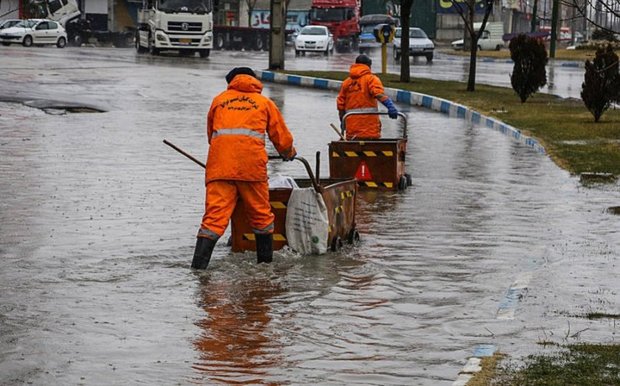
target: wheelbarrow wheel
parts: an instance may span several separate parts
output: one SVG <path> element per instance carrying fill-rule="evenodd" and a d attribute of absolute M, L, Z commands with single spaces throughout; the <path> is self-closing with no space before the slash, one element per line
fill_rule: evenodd
<path fill-rule="evenodd" d="M 404 175 L 400 177 L 398 185 L 398 189 L 400 190 L 404 190 L 406 189 L 408 185 L 406 176 Z"/>
<path fill-rule="evenodd" d="M 348 240 L 347 240 L 349 244 L 353 244 L 354 245 L 358 244 L 360 240 L 360 236 L 358 231 L 354 229 L 352 229 L 349 234 L 348 236 Z"/>
<path fill-rule="evenodd" d="M 335 236 L 332 240 L 331 245 L 331 251 L 336 252 L 340 250 L 343 246 L 343 244 L 342 240 L 339 236 Z"/>

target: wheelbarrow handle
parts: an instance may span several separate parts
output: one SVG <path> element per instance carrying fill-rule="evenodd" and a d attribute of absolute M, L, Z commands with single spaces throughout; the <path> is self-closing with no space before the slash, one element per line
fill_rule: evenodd
<path fill-rule="evenodd" d="M 303 163 L 309 175 L 311 181 L 314 188 L 317 193 L 321 193 L 322 189 L 314 175 L 311 168 L 309 162 L 304 158 L 297 155 L 294 159 L 298 160 Z M 206 169 L 206 165 L 182 149 L 165 139 L 162 141 L 167 145 L 196 163 L 197 164 Z M 281 160 L 283 157 L 276 155 L 268 155 L 268 160 Z"/>
<path fill-rule="evenodd" d="M 344 137 L 346 129 L 346 118 L 353 115 L 388 115 L 388 112 L 382 112 L 378 111 L 374 112 L 367 112 L 351 111 L 353 112 L 348 112 L 343 115 L 341 122 L 341 128 L 342 136 Z M 405 114 L 401 112 L 398 112 L 398 116 L 402 118 L 404 123 L 403 128 L 403 138 L 407 138 L 407 118 Z"/>
<path fill-rule="evenodd" d="M 303 157 L 299 156 L 295 156 L 294 160 L 296 160 L 302 162 L 310 178 L 312 184 L 314 188 L 317 193 L 321 193 L 322 189 L 315 177 L 310 165 L 308 161 Z M 282 160 L 282 157 L 278 155 L 268 155 L 268 159 L 271 160 Z"/>

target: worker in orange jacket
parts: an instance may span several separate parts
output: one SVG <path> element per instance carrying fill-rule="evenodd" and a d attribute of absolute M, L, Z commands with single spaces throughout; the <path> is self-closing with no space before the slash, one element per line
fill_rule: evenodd
<path fill-rule="evenodd" d="M 263 86 L 256 76 L 253 70 L 247 67 L 236 67 L 226 75 L 228 88 L 213 99 L 207 118 L 207 133 L 210 146 L 206 166 L 206 190 L 205 211 L 197 238 L 192 267 L 198 269 L 206 269 L 217 241 L 223 234 L 229 222 L 238 199 L 243 200 L 246 209 L 249 222 L 256 236 L 257 263 L 272 262 L 273 244 L 274 215 L 271 211 L 267 172 L 268 159 L 265 147 L 266 136 L 273 143 L 276 149 L 285 161 L 293 160 L 296 155 L 292 136 L 279 110 L 273 101 L 261 94 Z"/>
<path fill-rule="evenodd" d="M 341 122 L 345 114 L 351 112 L 358 112 L 369 113 L 378 112 L 377 101 L 381 102 L 388 110 L 388 114 L 390 118 L 395 119 L 398 117 L 398 111 L 393 102 L 384 92 L 383 84 L 379 78 L 371 72 L 372 61 L 367 55 L 359 55 L 356 59 L 354 64 L 350 68 L 350 76 L 343 81 L 337 99 L 337 108 L 339 113 L 339 117 Z M 346 118 L 346 139 L 376 139 L 381 137 L 381 123 L 378 115 L 353 115 Z"/>

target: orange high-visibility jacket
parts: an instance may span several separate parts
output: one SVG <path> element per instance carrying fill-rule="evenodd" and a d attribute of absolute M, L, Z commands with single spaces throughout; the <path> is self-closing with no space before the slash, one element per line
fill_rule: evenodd
<path fill-rule="evenodd" d="M 265 141 L 267 136 L 281 155 L 289 156 L 294 152 L 292 135 L 287 127 L 279 110 L 273 101 L 261 94 L 263 86 L 259 80 L 249 75 L 238 75 L 233 78 L 226 90 L 213 99 L 207 118 L 207 133 L 210 146 L 208 154 L 206 169 L 206 182 L 218 180 L 267 181 L 267 155 L 265 147 Z"/>
<path fill-rule="evenodd" d="M 355 111 L 365 112 L 378 111 L 377 106 L 377 97 L 381 102 L 388 98 L 384 93 L 384 89 L 381 80 L 371 72 L 370 68 L 364 64 L 356 63 L 350 66 L 350 75 L 342 84 L 337 99 L 337 109 L 340 111 L 350 112 Z M 349 116 L 346 121 L 346 133 L 347 139 L 362 138 L 379 138 L 381 133 L 381 123 L 378 115 Z"/>

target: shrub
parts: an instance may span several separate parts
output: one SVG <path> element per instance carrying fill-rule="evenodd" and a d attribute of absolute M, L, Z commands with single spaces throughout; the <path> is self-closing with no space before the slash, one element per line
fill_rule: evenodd
<path fill-rule="evenodd" d="M 595 57 L 592 62 L 586 59 L 585 66 L 585 70 L 584 81 L 582 85 L 581 97 L 585 105 L 594 117 L 595 122 L 598 122 L 603 113 L 609 108 L 612 102 L 616 101 L 620 102 L 620 78 L 618 57 L 614 52 L 612 47 L 609 45 L 605 48 L 601 48 L 597 49 Z"/>
<path fill-rule="evenodd" d="M 526 101 L 530 95 L 534 93 L 547 83 L 546 74 L 546 66 L 548 59 L 544 43 L 537 39 L 521 34 L 511 40 L 509 46 L 511 57 L 514 63 L 513 73 L 510 74 L 512 87 L 519 96 L 522 103 Z"/>
<path fill-rule="evenodd" d="M 613 42 L 617 41 L 615 35 L 612 31 L 600 29 L 597 29 L 592 32 L 592 40 L 604 40 L 606 41 Z"/>

